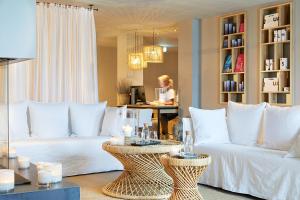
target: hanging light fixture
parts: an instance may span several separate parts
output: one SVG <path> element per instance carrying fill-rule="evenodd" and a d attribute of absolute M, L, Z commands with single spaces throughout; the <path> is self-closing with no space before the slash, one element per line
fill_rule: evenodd
<path fill-rule="evenodd" d="M 144 46 L 143 51 L 144 60 L 145 62 L 154 63 L 163 63 L 163 50 L 161 46 L 155 45 L 155 38 L 154 29 L 153 31 L 153 44 L 149 46 Z"/>
<path fill-rule="evenodd" d="M 143 57 L 143 53 L 138 53 L 137 48 L 138 48 L 137 45 L 137 35 L 135 31 L 134 41 L 135 39 L 134 46 L 134 51 L 133 53 L 129 53 L 128 56 L 128 64 L 130 69 L 136 70 L 140 70 L 147 67 L 147 64 L 144 62 Z"/>

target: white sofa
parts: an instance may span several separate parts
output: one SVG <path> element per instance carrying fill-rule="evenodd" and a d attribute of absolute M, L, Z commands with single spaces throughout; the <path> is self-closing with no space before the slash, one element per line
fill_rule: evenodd
<path fill-rule="evenodd" d="M 204 143 L 202 144 L 195 145 L 194 150 L 197 153 L 202 154 L 200 153 L 208 154 L 212 157 L 212 161 L 207 170 L 199 181 L 199 183 L 224 189 L 229 191 L 246 194 L 265 199 L 280 200 L 300 200 L 300 158 L 286 158 L 287 151 L 274 150 L 257 146 L 249 146 L 234 144 L 224 144 Z M 189 118 L 183 118 L 183 132 L 188 131 L 193 131 L 192 120 Z"/>
<path fill-rule="evenodd" d="M 71 119 L 72 115 L 71 110 L 71 105 L 63 104 L 43 104 L 32 102 L 24 102 L 11 105 L 10 125 L 11 133 L 10 148 L 15 148 L 17 156 L 25 156 L 30 158 L 31 162 L 37 162 L 41 161 L 52 162 L 58 162 L 62 163 L 63 169 L 63 176 L 69 176 L 110 171 L 119 170 L 123 170 L 122 164 L 114 157 L 102 149 L 102 144 L 112 138 L 111 133 L 105 134 L 100 132 L 106 110 L 106 104 L 104 101 L 100 111 L 94 112 L 99 104 L 89 105 L 78 105 L 74 112 L 78 110 L 77 119 Z M 80 134 L 73 134 L 72 129 L 75 127 Z M 95 119 L 95 126 L 90 126 L 89 122 Z M 52 124 L 54 120 L 58 127 L 52 127 L 48 124 Z M 1 132 L 1 138 L 5 140 L 5 133 Z M 32 104 L 35 105 L 34 112 L 30 110 Z M 61 111 L 62 105 L 66 105 L 66 110 Z M 57 133 L 51 130 L 58 129 Z M 76 123 L 76 127 L 72 124 L 74 121 Z M 115 130 L 116 127 L 112 127 L 111 130 Z M 4 128 L 0 126 L 1 130 Z M 94 132 L 94 134 L 87 133 Z M 87 109 L 86 111 L 82 109 Z M 0 125 L 5 123 L 0 123 Z"/>
<path fill-rule="evenodd" d="M 70 137 L 66 138 L 44 139 L 31 139 L 20 141 L 15 141 L 11 143 L 11 147 L 16 148 L 17 155 L 25 156 L 30 158 L 32 162 L 46 161 L 49 162 L 58 162 L 62 163 L 63 169 L 63 176 L 71 176 L 76 175 L 93 173 L 111 171 L 118 170 L 122 170 L 123 168 L 122 164 L 116 159 L 108 153 L 101 148 L 102 144 L 110 139 L 110 137 L 104 136 L 97 136 L 95 137 Z"/>

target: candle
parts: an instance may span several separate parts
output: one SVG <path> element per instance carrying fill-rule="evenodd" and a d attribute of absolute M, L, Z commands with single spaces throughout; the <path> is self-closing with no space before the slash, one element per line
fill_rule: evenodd
<path fill-rule="evenodd" d="M 124 145 L 125 139 L 124 141 L 125 138 L 120 136 L 118 137 L 113 137 L 110 139 L 110 143 L 113 145 Z"/>
<path fill-rule="evenodd" d="M 14 170 L 6 169 L 0 169 L 0 192 L 6 192 L 11 190 L 14 189 Z"/>
<path fill-rule="evenodd" d="M 126 125 L 122 127 L 124 134 L 125 137 L 131 137 L 132 132 L 133 128 L 129 125 Z"/>
<path fill-rule="evenodd" d="M 37 166 L 38 182 L 38 183 L 43 185 L 53 183 L 57 183 L 62 181 L 62 164 L 60 163 L 41 162 L 40 163 L 39 161 L 36 165 Z"/>
<path fill-rule="evenodd" d="M 17 158 L 19 169 L 25 169 L 29 168 L 30 164 L 30 159 L 27 157 L 22 156 L 18 156 Z"/>

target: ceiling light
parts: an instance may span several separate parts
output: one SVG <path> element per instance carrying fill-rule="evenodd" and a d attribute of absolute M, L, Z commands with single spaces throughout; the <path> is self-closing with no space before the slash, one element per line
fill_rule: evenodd
<path fill-rule="evenodd" d="M 155 45 L 155 35 L 153 30 L 153 44 L 149 46 L 144 46 L 143 51 L 143 58 L 145 62 L 154 63 L 163 63 L 163 51 L 161 46 Z"/>
<path fill-rule="evenodd" d="M 163 47 L 163 51 L 165 54 L 168 50 L 166 46 Z"/>
<path fill-rule="evenodd" d="M 142 70 L 142 69 L 147 67 L 147 63 L 145 63 L 143 57 L 143 53 L 138 53 L 137 50 L 138 46 L 137 48 L 137 35 L 135 31 L 134 41 L 135 39 L 134 44 L 134 51 L 133 53 L 129 53 L 128 56 L 128 65 L 130 69 L 137 70 Z"/>

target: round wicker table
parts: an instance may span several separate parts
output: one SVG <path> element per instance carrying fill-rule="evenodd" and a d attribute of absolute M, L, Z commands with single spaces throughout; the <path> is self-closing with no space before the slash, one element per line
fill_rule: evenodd
<path fill-rule="evenodd" d="M 103 188 L 103 193 L 109 196 L 125 199 L 166 199 L 171 196 L 173 189 L 173 183 L 172 178 L 168 176 L 164 170 L 164 168 L 160 162 L 160 156 L 165 155 L 174 150 L 179 150 L 183 147 L 181 143 L 170 141 L 162 141 L 161 145 L 153 145 L 140 147 L 128 145 L 113 145 L 109 142 L 103 143 L 102 148 L 111 154 L 123 164 L 124 170 L 122 174 L 114 181 Z"/>
<path fill-rule="evenodd" d="M 208 165 L 209 165 L 211 161 L 211 157 L 207 155 L 201 155 L 195 159 L 180 159 L 166 155 L 162 155 L 160 159 L 165 168 L 166 172 L 173 178 L 174 184 L 174 190 L 169 200 L 187 200 L 185 199 L 194 200 L 203 200 L 203 198 L 198 190 L 197 184 L 200 177 L 206 169 Z"/>

